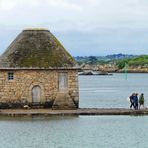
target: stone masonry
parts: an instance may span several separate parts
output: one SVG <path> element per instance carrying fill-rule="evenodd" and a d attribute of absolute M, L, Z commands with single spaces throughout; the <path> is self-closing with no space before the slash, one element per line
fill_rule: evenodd
<path fill-rule="evenodd" d="M 68 52 L 60 42 L 49 30 L 45 29 L 32 28 L 30 29 L 26 29 L 21 32 L 8 47 L 4 53 L 0 57 L 0 108 L 21 108 L 27 106 L 34 108 L 38 108 L 42 107 L 46 108 L 63 109 L 75 109 L 79 107 L 79 101 L 78 78 L 78 69 L 79 69 L 75 60 Z"/>
<path fill-rule="evenodd" d="M 14 103 L 18 102 L 22 103 L 25 102 L 32 103 L 32 88 L 35 86 L 39 86 L 41 89 L 41 97 L 40 101 L 41 103 L 52 102 L 52 108 L 63 108 L 61 109 L 70 108 L 78 108 L 79 97 L 78 86 L 78 74 L 76 70 L 32 70 L 34 69 L 26 70 L 21 69 L 13 70 L 15 69 L 11 70 L 0 70 L 0 102 L 3 103 Z M 68 75 L 68 87 L 67 91 L 59 91 L 59 83 L 58 74 L 62 72 L 66 72 Z M 13 72 L 14 76 L 14 80 L 8 80 L 8 74 L 9 72 Z"/>

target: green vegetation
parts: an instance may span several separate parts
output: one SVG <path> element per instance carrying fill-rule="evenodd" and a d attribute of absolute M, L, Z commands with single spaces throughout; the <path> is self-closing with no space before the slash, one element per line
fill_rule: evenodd
<path fill-rule="evenodd" d="M 124 67 L 126 62 L 129 66 L 135 67 L 140 66 L 144 67 L 142 66 L 147 67 L 148 67 L 148 55 L 142 55 L 144 56 L 139 56 L 134 58 L 128 59 L 124 59 L 117 62 L 117 65 L 119 69 L 125 68 Z"/>
<path fill-rule="evenodd" d="M 143 66 L 148 64 L 148 56 L 146 55 L 144 56 L 140 56 L 129 61 L 129 65 L 138 66 L 140 65 Z"/>
<path fill-rule="evenodd" d="M 107 58 L 103 57 L 91 56 L 87 56 L 89 57 L 75 57 L 76 60 L 79 65 L 83 64 L 83 63 L 92 65 L 101 64 L 108 64 L 109 62 L 109 60 Z"/>
<path fill-rule="evenodd" d="M 116 65 L 118 66 L 118 69 L 123 69 L 124 68 L 126 63 L 128 64 L 128 61 L 131 59 L 122 59 L 124 60 L 117 61 Z"/>
<path fill-rule="evenodd" d="M 80 65 L 84 63 L 85 64 L 95 65 L 99 64 L 101 65 L 108 64 L 115 65 L 119 68 L 117 69 L 123 69 L 125 66 L 125 64 L 128 64 L 128 66 L 135 68 L 139 66 L 144 67 L 148 67 L 148 55 L 142 55 L 138 56 L 130 55 L 117 54 L 115 55 L 111 55 L 99 57 L 95 56 L 81 57 L 75 57 L 76 60 Z"/>

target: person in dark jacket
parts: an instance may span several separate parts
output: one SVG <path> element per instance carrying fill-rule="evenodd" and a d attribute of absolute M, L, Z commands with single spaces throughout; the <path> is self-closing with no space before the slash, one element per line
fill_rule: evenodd
<path fill-rule="evenodd" d="M 129 98 L 131 103 L 130 108 L 132 109 L 133 106 L 135 109 L 134 104 L 134 98 L 133 100 L 134 92 Z"/>
<path fill-rule="evenodd" d="M 136 93 L 133 97 L 135 110 L 139 109 L 138 108 L 138 93 Z"/>
<path fill-rule="evenodd" d="M 139 98 L 139 110 L 142 104 L 143 108 L 144 106 L 144 94 L 142 92 Z"/>

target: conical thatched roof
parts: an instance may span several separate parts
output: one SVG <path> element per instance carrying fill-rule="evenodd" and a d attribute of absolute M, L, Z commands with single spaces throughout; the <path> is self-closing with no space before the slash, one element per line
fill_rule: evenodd
<path fill-rule="evenodd" d="M 33 68 L 53 68 L 58 67 L 56 68 L 68 67 L 66 68 L 75 67 L 76 62 L 70 54 L 69 54 L 59 41 L 55 38 L 53 34 L 51 34 L 48 30 L 40 29 L 41 30 L 35 29 L 31 29 L 29 30 L 25 30 L 21 32 L 18 36 L 11 44 L 5 52 L 0 58 L 0 68 L 16 68 L 20 67 Z"/>

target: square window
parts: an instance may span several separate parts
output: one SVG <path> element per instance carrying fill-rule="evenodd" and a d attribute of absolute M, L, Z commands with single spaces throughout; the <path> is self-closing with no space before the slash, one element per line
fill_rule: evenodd
<path fill-rule="evenodd" d="M 14 78 L 14 73 L 10 72 L 12 73 L 8 73 L 8 80 L 13 80 Z"/>

